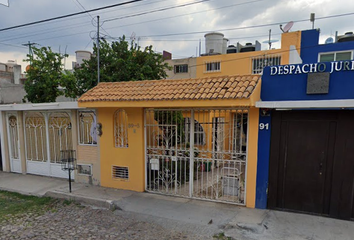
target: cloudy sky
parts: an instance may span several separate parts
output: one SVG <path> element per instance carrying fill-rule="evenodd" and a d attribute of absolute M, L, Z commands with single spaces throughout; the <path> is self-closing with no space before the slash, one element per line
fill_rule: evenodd
<path fill-rule="evenodd" d="M 71 61 L 74 61 L 75 50 L 86 50 L 91 51 L 93 44 L 92 40 L 96 35 L 96 24 L 95 20 L 98 14 L 101 20 L 100 36 L 112 41 L 124 35 L 129 39 L 134 38 L 140 46 L 153 45 L 155 51 L 161 52 L 165 50 L 171 52 L 174 58 L 183 58 L 197 55 L 198 41 L 202 40 L 202 53 L 204 53 L 204 34 L 213 31 L 221 32 L 230 40 L 229 44 L 252 42 L 256 40 L 262 42 L 268 39 L 269 28 L 272 33 L 272 39 L 280 39 L 281 31 L 278 24 L 285 24 L 290 21 L 294 21 L 294 25 L 290 31 L 305 30 L 313 27 L 309 19 L 312 12 L 316 14 L 315 28 L 321 28 L 320 43 L 324 43 L 325 39 L 335 35 L 336 30 L 340 36 L 349 31 L 354 31 L 353 21 L 354 15 L 350 13 L 354 7 L 354 1 L 346 0 L 337 1 L 329 0 L 205 0 L 145 0 L 99 11 L 25 27 L 3 31 L 3 29 L 27 23 L 83 11 L 129 1 L 131 0 L 59 0 L 9 0 L 9 7 L 0 4 L 0 62 L 14 60 L 26 67 L 27 64 L 22 62 L 28 52 L 28 47 L 22 45 L 29 42 L 39 44 L 36 46 L 49 46 L 55 51 L 71 55 L 66 62 L 67 68 L 71 68 Z M 280 47 L 280 42 L 272 44 L 274 48 Z M 267 49 L 268 45 L 263 43 L 262 48 Z M 7 0 L 0 0 L 0 3 L 7 3 Z"/>

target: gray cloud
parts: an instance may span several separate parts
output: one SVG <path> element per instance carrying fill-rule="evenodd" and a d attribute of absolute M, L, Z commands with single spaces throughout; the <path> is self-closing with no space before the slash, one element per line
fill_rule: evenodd
<path fill-rule="evenodd" d="M 162 34 L 207 31 L 280 22 L 285 23 L 292 20 L 308 19 L 311 12 L 315 12 L 317 17 L 321 17 L 349 12 L 347 9 L 354 9 L 354 1 L 344 0 L 340 4 L 327 0 L 294 0 L 290 1 L 270 0 L 264 0 L 237 6 L 232 5 L 253 1 L 212 0 L 208 2 L 156 13 L 149 14 L 138 17 L 128 18 L 105 22 L 105 20 L 158 9 L 179 4 L 192 2 L 192 0 L 179 0 L 175 1 L 167 0 L 152 0 L 90 14 L 95 17 L 99 14 L 103 23 L 102 28 L 107 30 L 108 34 L 101 29 L 102 36 L 120 37 L 124 34 L 129 38 L 134 32 L 137 39 L 141 36 L 148 36 Z M 86 14 L 80 16 L 39 25 L 21 28 L 0 33 L 0 62 L 7 61 L 13 52 L 13 58 L 29 51 L 20 45 L 29 41 L 38 43 L 43 46 L 50 46 L 57 51 L 61 49 L 62 53 L 66 49 L 69 54 L 74 55 L 75 50 L 81 49 L 92 50 L 92 43 L 89 32 L 97 30 L 92 24 L 90 16 Z M 75 0 L 49 1 L 48 0 L 10 1 L 10 8 L 0 6 L 0 29 L 24 23 L 76 12 L 83 10 Z M 140 39 L 139 43 L 144 46 L 151 43 L 157 51 L 168 50 L 176 57 L 188 57 L 196 54 L 199 39 L 203 40 L 204 32 L 199 34 L 187 35 L 165 36 Z M 268 30 L 272 29 L 273 39 L 280 39 L 281 30 L 276 26 L 240 30 L 222 31 L 232 44 L 238 41 L 242 43 L 267 40 Z M 321 41 L 337 31 L 342 34 L 348 31 L 354 30 L 351 24 L 354 15 L 346 17 L 316 20 L 315 27 L 321 29 Z M 87 0 L 78 0 L 87 9 L 118 3 L 112 0 L 91 1 Z M 312 24 L 307 21 L 294 24 L 292 31 L 310 29 Z M 267 44 L 263 44 L 263 48 L 267 48 Z M 5 45 L 1 43 L 9 44 L 14 46 Z M 185 15 L 178 17 L 172 16 Z"/>

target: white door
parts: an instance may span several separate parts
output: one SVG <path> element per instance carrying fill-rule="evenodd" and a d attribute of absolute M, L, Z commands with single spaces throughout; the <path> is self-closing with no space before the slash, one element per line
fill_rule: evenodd
<path fill-rule="evenodd" d="M 8 114 L 7 118 L 8 138 L 9 153 L 10 161 L 10 167 L 11 172 L 15 172 L 20 173 L 22 172 L 21 165 L 21 163 L 19 153 L 19 138 L 18 123 L 18 119 L 16 114 Z"/>

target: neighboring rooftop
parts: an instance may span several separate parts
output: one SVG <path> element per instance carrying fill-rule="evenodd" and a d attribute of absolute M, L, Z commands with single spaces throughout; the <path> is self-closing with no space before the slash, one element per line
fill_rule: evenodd
<path fill-rule="evenodd" d="M 250 97 L 255 87 L 260 81 L 261 76 L 257 75 L 248 75 L 242 76 L 239 75 L 235 76 L 227 76 L 209 77 L 197 79 L 165 80 L 153 80 L 105 83 L 100 83 L 95 87 L 80 97 L 79 102 L 112 101 L 148 101 L 171 100 L 203 100 L 226 99 L 246 99 Z"/>

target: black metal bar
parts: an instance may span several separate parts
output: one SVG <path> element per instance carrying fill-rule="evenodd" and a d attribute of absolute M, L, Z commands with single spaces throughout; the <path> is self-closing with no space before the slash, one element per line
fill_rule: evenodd
<path fill-rule="evenodd" d="M 68 170 L 69 174 L 69 191 L 71 194 L 71 170 L 70 169 Z"/>

